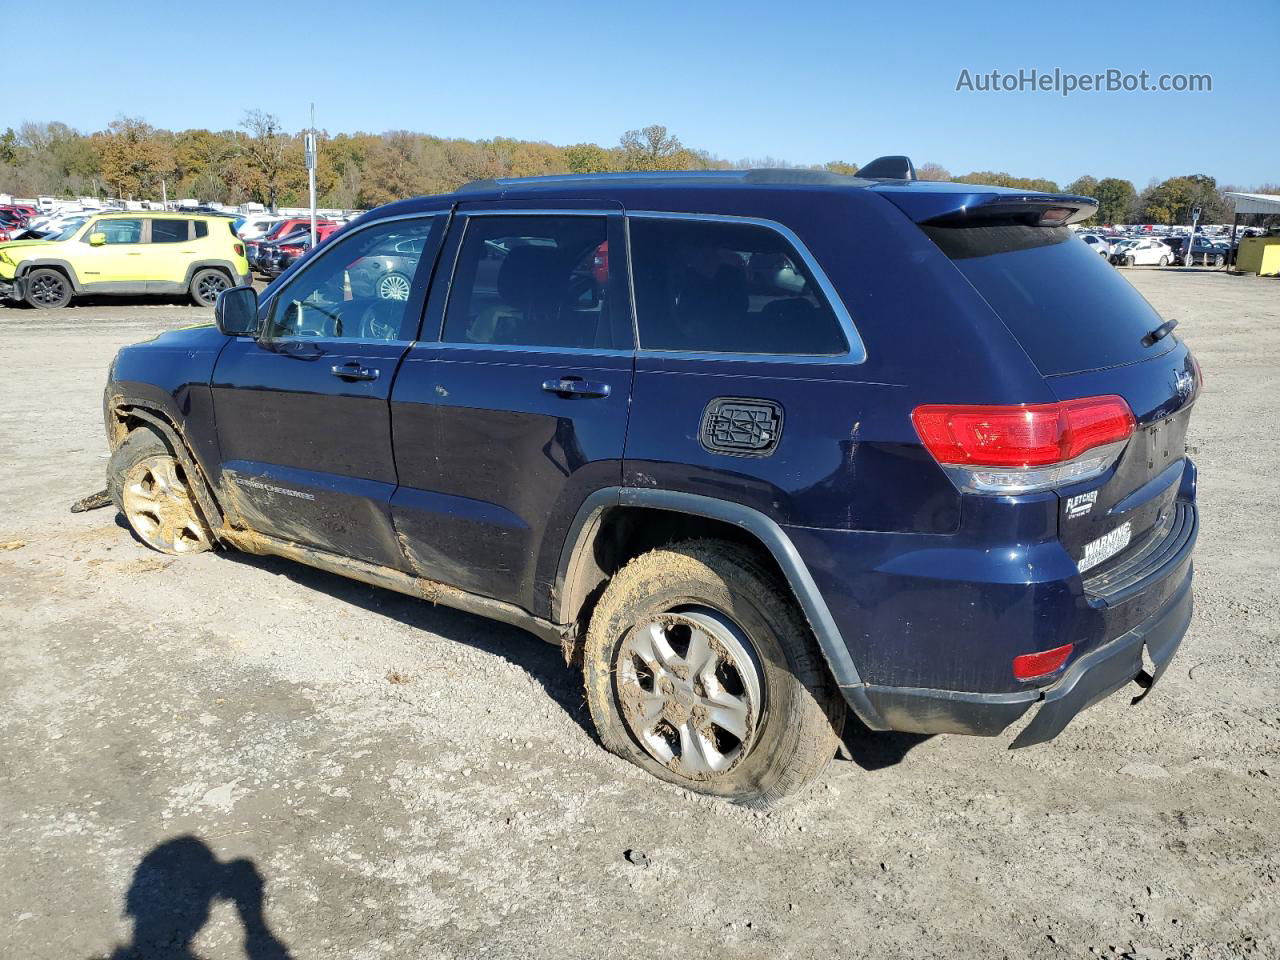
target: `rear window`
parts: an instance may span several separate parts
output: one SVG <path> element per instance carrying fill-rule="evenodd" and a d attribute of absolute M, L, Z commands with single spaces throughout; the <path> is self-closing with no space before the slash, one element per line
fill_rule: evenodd
<path fill-rule="evenodd" d="M 1162 322 L 1158 314 L 1126 279 L 1065 227 L 1052 228 L 1001 224 L 977 226 L 923 226 L 924 231 L 948 256 L 1011 331 L 1044 376 L 1106 368 L 1144 360 L 1164 351 L 1142 345 L 1143 337 Z"/>

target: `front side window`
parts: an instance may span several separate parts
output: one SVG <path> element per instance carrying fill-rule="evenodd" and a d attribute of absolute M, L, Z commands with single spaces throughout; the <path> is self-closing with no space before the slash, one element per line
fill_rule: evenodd
<path fill-rule="evenodd" d="M 845 354 L 849 349 L 839 321 L 802 257 L 778 231 L 756 224 L 633 217 L 630 221 L 631 253 L 640 347 L 647 350 L 749 354 L 824 356 Z"/>
<path fill-rule="evenodd" d="M 570 348 L 622 349 L 630 346 L 630 322 L 624 303 L 611 281 L 606 216 L 528 215 L 524 216 L 471 216 L 466 226 L 445 317 L 443 341 L 459 343 Z"/>
<path fill-rule="evenodd" d="M 186 220 L 156 219 L 151 221 L 151 243 L 174 243 L 185 242 L 189 239 L 190 231 L 190 221 Z"/>
<path fill-rule="evenodd" d="M 406 240 L 421 244 L 418 249 L 436 250 L 444 217 L 426 217 L 419 219 L 390 221 L 352 233 L 331 244 L 291 279 L 274 298 L 266 334 L 272 338 L 312 337 L 333 339 L 402 340 L 414 338 L 419 315 L 409 315 L 410 294 L 419 271 L 429 268 L 422 255 L 402 252 Z"/>
<path fill-rule="evenodd" d="M 86 235 L 86 239 L 96 234 L 104 234 L 106 244 L 110 245 L 119 244 L 136 244 L 142 242 L 143 223 L 142 219 L 109 219 L 94 223 Z"/>

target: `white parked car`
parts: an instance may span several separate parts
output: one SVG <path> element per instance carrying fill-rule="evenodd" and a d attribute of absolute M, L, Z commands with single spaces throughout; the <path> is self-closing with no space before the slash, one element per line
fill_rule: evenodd
<path fill-rule="evenodd" d="M 1111 244 L 1103 237 L 1091 234 L 1081 234 L 1080 239 L 1100 255 L 1104 257 L 1109 257 L 1111 250 Z"/>
<path fill-rule="evenodd" d="M 255 240 L 265 235 L 276 224 L 280 222 L 281 218 L 273 215 L 251 214 L 244 217 L 243 221 L 237 228 L 237 234 L 245 241 Z"/>
<path fill-rule="evenodd" d="M 1124 241 L 1113 250 L 1110 260 L 1113 264 L 1130 266 L 1139 265 L 1153 265 L 1166 266 L 1172 261 L 1172 250 L 1168 245 L 1157 239 L 1151 238 L 1141 238 Z"/>

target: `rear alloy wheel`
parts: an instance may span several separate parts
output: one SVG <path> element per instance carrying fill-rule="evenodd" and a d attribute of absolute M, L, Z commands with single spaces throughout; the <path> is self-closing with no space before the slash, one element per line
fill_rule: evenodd
<path fill-rule="evenodd" d="M 845 717 L 846 703 L 831 679 L 810 627 L 789 591 L 757 552 L 745 546 L 716 540 L 696 540 L 656 549 L 635 558 L 613 575 L 593 611 L 583 653 L 587 702 L 603 746 L 661 779 L 693 791 L 756 807 L 769 807 L 799 793 L 820 776 L 834 756 Z"/>
<path fill-rule="evenodd" d="M 761 675 L 749 640 L 731 620 L 711 608 L 687 607 L 670 613 L 661 614 L 633 627 L 624 640 L 619 654 L 617 685 L 623 704 L 622 717 L 630 733 L 649 754 L 665 766 L 676 766 L 691 778 L 706 778 L 729 771 L 749 750 L 763 712 Z"/>
<path fill-rule="evenodd" d="M 411 286 L 409 279 L 405 275 L 398 273 L 388 273 L 379 280 L 377 287 L 377 295 L 381 300 L 406 301 L 409 297 Z"/>
<path fill-rule="evenodd" d="M 56 309 L 64 307 L 71 301 L 72 287 L 67 277 L 59 271 L 51 269 L 37 269 L 28 274 L 25 299 L 30 306 L 40 309 Z"/>
<path fill-rule="evenodd" d="M 231 284 L 226 275 L 222 271 L 214 269 L 205 269 L 197 272 L 192 278 L 190 292 L 193 300 L 197 305 L 205 307 L 214 307 L 219 294 L 230 288 Z"/>
<path fill-rule="evenodd" d="M 1158 262 L 1158 266 L 1164 267 L 1168 265 L 1169 261 L 1168 256 L 1161 256 Z"/>
<path fill-rule="evenodd" d="M 213 546 L 210 531 L 193 499 L 181 465 L 158 435 L 145 427 L 131 433 L 112 455 L 108 472 L 108 489 L 114 502 L 140 540 L 153 549 L 170 555 L 182 555 L 207 551 Z"/>
<path fill-rule="evenodd" d="M 1224 263 L 1224 257 L 1219 254 L 1214 256 L 1213 262 L 1214 267 L 1221 267 Z"/>

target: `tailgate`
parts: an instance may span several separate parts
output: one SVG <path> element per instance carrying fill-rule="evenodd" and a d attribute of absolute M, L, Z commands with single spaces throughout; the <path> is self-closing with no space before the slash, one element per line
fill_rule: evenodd
<path fill-rule="evenodd" d="M 1095 479 L 1060 490 L 1059 538 L 1085 577 L 1087 589 L 1092 584 L 1104 593 L 1108 574 L 1137 556 L 1158 556 L 1156 545 L 1181 529 L 1177 500 L 1186 472 L 1192 469 L 1185 456 L 1186 435 L 1199 380 L 1186 345 L 1178 343 L 1172 351 L 1146 361 L 1106 370 L 1045 378 L 1060 399 L 1108 394 L 1120 395 L 1129 403 L 1138 425 L 1112 470 Z"/>

